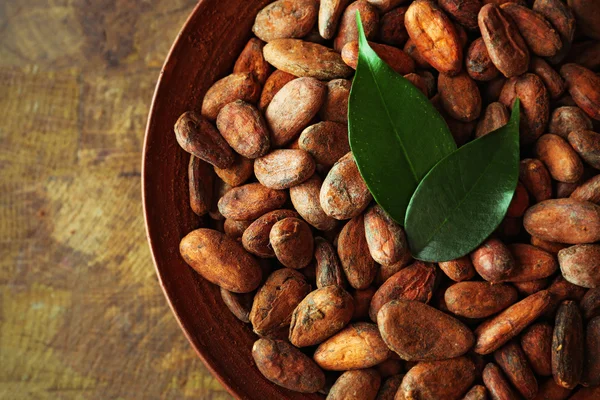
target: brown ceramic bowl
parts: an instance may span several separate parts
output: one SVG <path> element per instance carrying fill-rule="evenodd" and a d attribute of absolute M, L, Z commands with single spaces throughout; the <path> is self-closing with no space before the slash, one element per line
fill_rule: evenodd
<path fill-rule="evenodd" d="M 142 172 L 143 197 L 147 234 L 159 280 L 169 303 L 185 335 L 213 375 L 236 397 L 242 399 L 320 399 L 320 395 L 303 395 L 286 390 L 267 381 L 256 368 L 251 357 L 251 348 L 256 338 L 250 328 L 235 318 L 222 302 L 218 288 L 206 281 L 185 264 L 177 250 L 181 237 L 205 223 L 193 213 L 189 205 L 187 170 L 189 155 L 178 146 L 173 131 L 174 122 L 185 111 L 195 109 L 199 111 L 203 95 L 213 82 L 231 72 L 236 58 L 249 38 L 255 15 L 270 0 L 202 0 L 196 6 L 174 43 L 161 72 L 149 116 L 145 139 Z"/>

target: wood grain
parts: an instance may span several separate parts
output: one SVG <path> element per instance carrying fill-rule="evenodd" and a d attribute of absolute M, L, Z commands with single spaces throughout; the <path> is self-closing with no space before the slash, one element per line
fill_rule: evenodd
<path fill-rule="evenodd" d="M 144 128 L 154 86 L 164 59 L 178 31 L 195 4 L 195 0 L 0 0 L 0 255 L 0 398 L 21 399 L 152 399 L 175 398 L 231 399 L 218 382 L 208 373 L 177 326 L 158 285 L 145 237 L 140 192 L 140 163 Z"/>

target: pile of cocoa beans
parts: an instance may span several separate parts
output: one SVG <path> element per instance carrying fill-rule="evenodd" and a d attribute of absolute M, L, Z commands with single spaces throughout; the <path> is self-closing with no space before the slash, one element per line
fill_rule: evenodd
<path fill-rule="evenodd" d="M 237 59 L 231 74 L 213 83 L 196 110 L 184 113 L 174 125 L 180 147 L 191 154 L 189 166 L 190 206 L 197 215 L 205 216 L 203 226 L 181 239 L 180 254 L 201 276 L 220 287 L 223 301 L 238 319 L 249 324 L 259 337 L 251 351 L 257 367 L 268 380 L 293 391 L 326 394 L 328 399 L 575 399 L 600 399 L 600 173 L 600 0 L 357 0 L 277 0 L 257 14 L 251 38 Z M 357 168 L 347 138 L 348 97 L 358 55 L 356 14 L 359 10 L 368 39 L 381 58 L 420 89 L 443 115 L 459 147 L 506 124 L 515 98 L 521 99 L 521 178 L 506 218 L 496 232 L 470 254 L 454 261 L 427 263 L 412 259 L 403 228 L 375 204 Z"/>

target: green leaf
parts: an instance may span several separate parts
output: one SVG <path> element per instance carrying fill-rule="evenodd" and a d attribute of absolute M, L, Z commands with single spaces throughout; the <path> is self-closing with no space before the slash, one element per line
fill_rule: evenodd
<path fill-rule="evenodd" d="M 517 184 L 519 173 L 519 99 L 516 99 L 509 123 L 497 130 L 465 145 L 439 162 L 426 176 L 417 188 L 411 200 L 406 214 L 405 227 L 413 256 L 420 260 L 437 262 L 455 259 L 467 254 L 479 245 L 496 229 L 503 219 L 510 204 Z"/>
<path fill-rule="evenodd" d="M 359 170 L 374 198 L 396 222 L 403 223 L 408 203 L 419 182 L 436 163 L 456 149 L 456 144 L 444 120 L 422 92 L 400 75 L 379 58 L 369 45 L 364 33 L 360 17 L 357 12 L 357 20 L 359 35 L 359 52 L 358 63 L 349 98 L 349 141 Z"/>

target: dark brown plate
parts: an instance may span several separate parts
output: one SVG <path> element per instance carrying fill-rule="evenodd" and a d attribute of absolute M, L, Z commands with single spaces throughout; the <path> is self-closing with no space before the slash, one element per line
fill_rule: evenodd
<path fill-rule="evenodd" d="M 189 156 L 177 144 L 173 131 L 174 122 L 185 111 L 195 109 L 199 111 L 202 97 L 212 83 L 230 72 L 237 56 L 249 38 L 255 15 L 270 0 L 204 0 L 199 2 L 176 39 L 160 74 L 150 112 L 145 138 L 142 171 L 142 192 L 147 234 L 157 273 L 165 295 L 185 335 L 213 375 L 235 396 L 242 399 L 320 399 L 319 395 L 303 395 L 280 388 L 266 380 L 255 367 L 251 357 L 251 347 L 256 338 L 251 329 L 235 318 L 222 302 L 218 288 L 203 279 L 183 262 L 178 250 L 180 239 L 190 231 L 200 226 L 201 220 L 190 209 L 188 196 L 187 167 Z"/>

